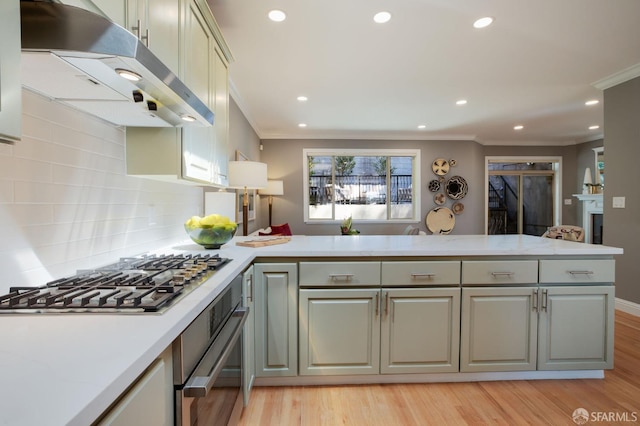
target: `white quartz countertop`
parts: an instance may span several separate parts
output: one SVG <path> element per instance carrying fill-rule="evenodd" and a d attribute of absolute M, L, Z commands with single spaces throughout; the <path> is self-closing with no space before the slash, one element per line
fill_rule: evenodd
<path fill-rule="evenodd" d="M 416 256 L 551 256 L 555 255 L 606 256 L 622 254 L 623 249 L 523 236 L 294 236 L 289 243 L 258 248 L 240 247 L 231 242 L 216 252 L 234 260 L 217 272 L 206 282 L 161 314 L 0 314 L 0 425 L 88 425 L 103 412 L 225 287 L 257 257 Z M 165 249 L 159 249 L 157 253 L 205 251 L 188 241 Z M 238 237 L 234 241 L 255 239 L 251 237 Z"/>

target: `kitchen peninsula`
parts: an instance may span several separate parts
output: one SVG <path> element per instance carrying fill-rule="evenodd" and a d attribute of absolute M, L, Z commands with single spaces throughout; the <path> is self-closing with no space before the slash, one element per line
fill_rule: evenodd
<path fill-rule="evenodd" d="M 167 349 L 190 322 L 242 271 L 254 264 L 257 383 L 271 381 L 321 383 L 328 377 L 339 383 L 394 380 L 480 380 L 496 378 L 527 378 L 602 377 L 602 370 L 612 366 L 614 256 L 622 254 L 622 249 L 526 236 L 294 236 L 289 243 L 257 248 L 237 247 L 233 241 L 219 249 L 220 255 L 234 260 L 162 314 L 149 315 L 83 314 L 2 315 L 0 365 L 3 371 L 0 425 L 91 424 Z M 405 356 L 413 350 L 387 321 L 390 312 L 395 312 L 395 323 L 410 326 L 409 338 L 422 329 L 444 346 L 426 351 L 434 359 L 408 362 Z M 367 314 L 343 325 L 348 327 L 377 327 L 377 331 L 348 343 L 349 348 L 336 351 L 338 343 L 321 323 L 335 313 L 338 320 L 353 312 Z M 273 284 L 272 292 L 285 291 L 285 303 L 293 302 L 284 313 L 272 311 L 260 293 Z M 506 324 L 510 334 L 506 354 L 490 350 L 501 336 L 491 328 Z M 205 251 L 191 242 L 181 242 L 158 253 L 193 253 Z M 264 321 L 291 320 L 294 327 L 274 330 L 278 335 L 265 334 Z M 590 337 L 579 345 L 561 345 L 568 333 L 580 340 L 586 327 Z M 355 309 L 334 311 L 336 300 L 356 300 Z M 316 337 L 326 350 L 311 353 L 306 342 Z M 433 330 L 422 320 L 439 318 L 449 318 Z M 275 344 L 284 345 L 288 356 L 284 357 Z M 523 326 L 525 335 L 510 339 Z M 575 357 L 575 350 L 584 351 L 584 357 Z M 401 351 L 388 350 L 394 343 Z M 253 237 L 236 237 L 235 242 Z M 500 322 L 505 314 L 511 321 Z M 291 272 L 285 279 L 282 271 Z"/>

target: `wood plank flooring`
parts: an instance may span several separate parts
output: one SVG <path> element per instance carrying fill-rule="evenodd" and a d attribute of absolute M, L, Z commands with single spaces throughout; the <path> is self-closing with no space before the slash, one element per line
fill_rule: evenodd
<path fill-rule="evenodd" d="M 249 406 L 245 408 L 240 421 L 240 426 L 339 425 L 358 426 L 429 425 L 575 425 L 571 415 L 578 408 L 584 408 L 590 413 L 590 421 L 586 424 L 640 424 L 640 318 L 616 310 L 614 370 L 605 370 L 605 379 L 504 381 L 490 382 L 428 384 L 397 384 L 333 386 L 275 387 L 258 387 L 253 389 Z"/>

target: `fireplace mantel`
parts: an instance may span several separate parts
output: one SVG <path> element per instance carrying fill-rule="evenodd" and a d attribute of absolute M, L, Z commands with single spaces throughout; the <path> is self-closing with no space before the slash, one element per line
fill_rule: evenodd
<path fill-rule="evenodd" d="M 593 243 L 593 221 L 592 215 L 599 214 L 603 214 L 603 193 L 598 193 L 596 194 L 573 194 L 573 196 L 579 199 L 583 203 L 582 214 L 582 226 L 585 231 L 585 242 L 589 243 Z"/>

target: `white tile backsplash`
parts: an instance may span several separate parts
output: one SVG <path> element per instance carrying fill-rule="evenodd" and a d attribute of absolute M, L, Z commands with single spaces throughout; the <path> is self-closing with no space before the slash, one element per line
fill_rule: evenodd
<path fill-rule="evenodd" d="M 0 294 L 15 285 L 43 285 L 46 281 L 75 273 L 76 269 L 85 269 L 113 262 L 122 256 L 134 255 L 187 240 L 183 222 L 193 215 L 203 213 L 203 191 L 201 187 L 162 182 L 126 176 L 125 171 L 125 130 L 25 90 L 23 93 L 23 138 L 13 146 L 0 146 Z"/>

